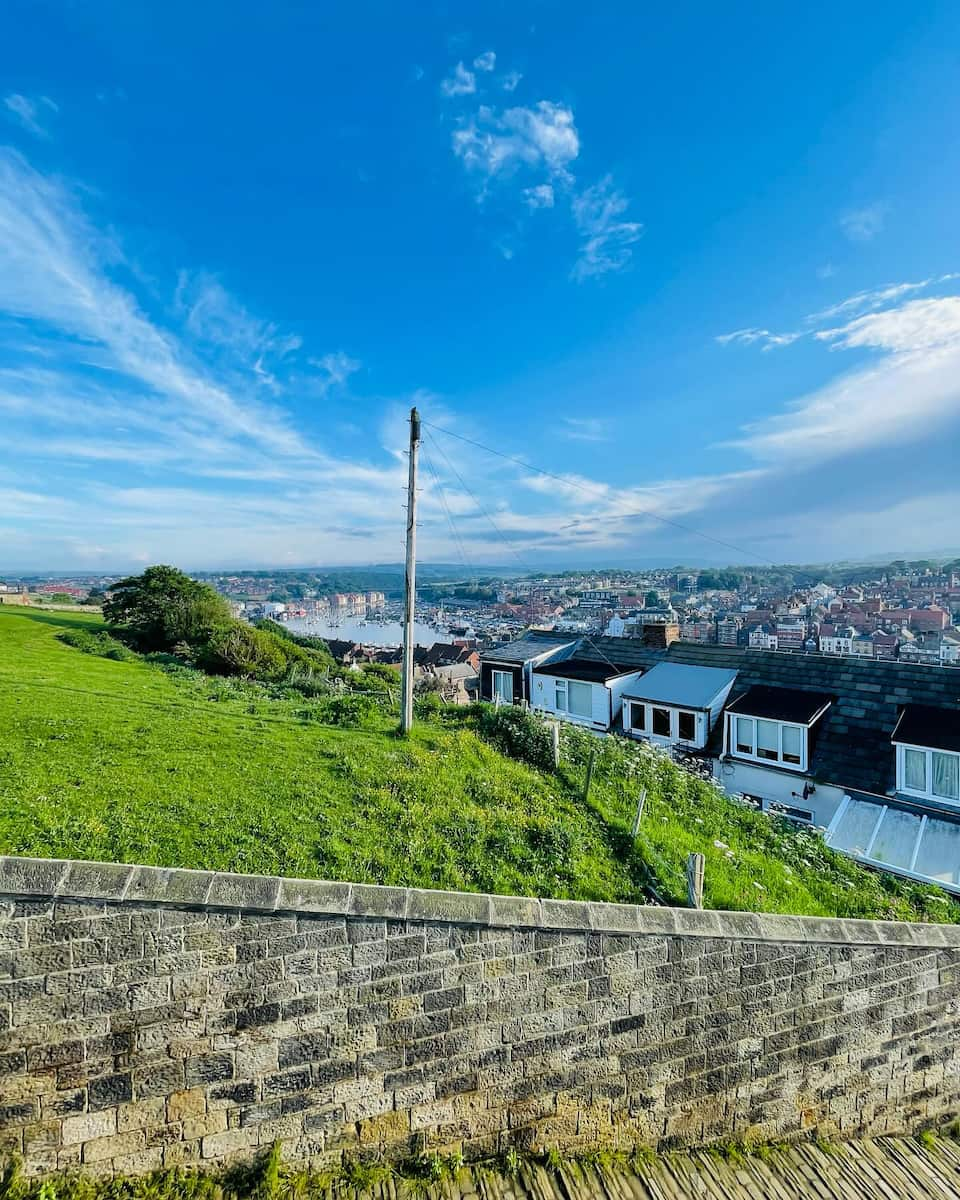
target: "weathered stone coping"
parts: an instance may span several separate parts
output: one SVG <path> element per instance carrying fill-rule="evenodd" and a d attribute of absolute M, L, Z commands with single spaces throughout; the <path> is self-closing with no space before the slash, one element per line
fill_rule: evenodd
<path fill-rule="evenodd" d="M 579 933 L 728 938 L 738 941 L 960 949 L 960 926 L 794 916 L 543 899 L 393 887 L 87 861 L 1 857 L 0 862 L 0 896 L 70 899 L 268 913 L 297 913 L 434 922 L 507 929 L 528 928 Z"/>

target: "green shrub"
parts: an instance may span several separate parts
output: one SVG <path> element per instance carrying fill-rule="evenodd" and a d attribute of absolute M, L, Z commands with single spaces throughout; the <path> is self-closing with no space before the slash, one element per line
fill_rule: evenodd
<path fill-rule="evenodd" d="M 471 712 L 478 714 L 478 731 L 482 737 L 503 753 L 541 770 L 552 770 L 553 763 L 552 735 L 545 722 L 531 713 L 514 706 L 495 707 L 486 704 L 471 707 Z"/>
<path fill-rule="evenodd" d="M 198 662 L 203 669 L 216 674 L 237 675 L 264 680 L 279 680 L 288 669 L 288 659 L 280 642 L 274 635 L 238 621 L 231 621 L 214 629 L 199 651 Z"/>
<path fill-rule="evenodd" d="M 59 640 L 83 652 L 118 661 L 137 661 L 140 656 L 119 639 L 105 632 L 95 632 L 82 628 L 62 630 L 58 635 Z"/>

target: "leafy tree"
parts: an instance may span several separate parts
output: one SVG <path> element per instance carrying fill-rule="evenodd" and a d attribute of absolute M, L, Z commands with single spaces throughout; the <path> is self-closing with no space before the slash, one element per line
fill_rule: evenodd
<path fill-rule="evenodd" d="M 648 608 L 657 607 L 659 604 L 659 597 L 656 591 L 651 589 L 645 594 L 644 606 Z"/>
<path fill-rule="evenodd" d="M 149 566 L 141 575 L 126 578 L 112 587 L 110 598 L 103 603 L 103 615 L 109 623 L 125 631 L 138 646 L 145 650 L 170 650 L 178 641 L 194 645 L 206 640 L 214 628 L 231 623 L 231 613 L 227 601 L 208 585 L 194 580 L 183 572 L 170 565 Z"/>
<path fill-rule="evenodd" d="M 86 599 L 86 603 L 92 605 L 97 605 L 101 604 L 107 599 L 107 595 L 105 591 L 99 588 L 92 588 L 88 594 Z"/>

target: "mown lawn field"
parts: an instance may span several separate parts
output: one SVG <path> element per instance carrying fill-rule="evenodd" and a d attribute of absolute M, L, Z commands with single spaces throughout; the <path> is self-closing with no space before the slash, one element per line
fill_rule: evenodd
<path fill-rule="evenodd" d="M 562 770 L 540 770 L 502 754 L 477 734 L 472 719 L 453 712 L 419 723 L 409 741 L 399 740 L 390 714 L 367 717 L 358 729 L 324 725 L 319 702 L 184 671 L 171 673 L 146 660 L 113 661 L 62 643 L 56 635 L 68 629 L 103 627 L 89 614 L 0 608 L 0 854 L 83 858 L 420 886 L 630 902 L 656 894 L 669 902 L 683 902 L 686 854 L 697 849 L 707 854 L 706 904 L 720 908 L 950 921 L 960 919 L 960 908 L 941 892 L 866 871 L 824 848 L 818 837 L 734 804 L 708 783 L 688 777 L 663 755 L 565 730 Z M 642 786 L 649 794 L 639 839 L 630 837 L 630 821 Z M 589 800 L 581 796 L 586 757 L 593 748 L 598 754 Z"/>

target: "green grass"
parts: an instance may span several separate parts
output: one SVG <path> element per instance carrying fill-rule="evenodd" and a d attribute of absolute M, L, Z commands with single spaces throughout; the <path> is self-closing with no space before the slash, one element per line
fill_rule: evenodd
<path fill-rule="evenodd" d="M 825 849 L 818 838 L 733 803 L 709 784 L 689 777 L 662 755 L 631 744 L 564 729 L 564 765 L 557 774 L 505 756 L 480 736 L 477 714 L 451 711 L 419 724 L 408 742 L 397 738 L 393 716 L 375 711 L 353 728 L 330 725 L 330 702 L 146 662 L 113 660 L 65 644 L 56 636 L 66 630 L 102 630 L 96 615 L 0 608 L 0 853 L 72 857 L 418 886 L 638 902 L 650 884 L 667 901 L 683 903 L 685 855 L 695 849 L 707 855 L 705 899 L 708 907 L 931 920 L 958 920 L 960 909 L 940 892 L 874 874 Z M 639 840 L 628 834 L 638 793 L 646 785 L 649 795 Z M 599 752 L 590 799 L 580 798 L 586 757 L 592 748 Z"/>

